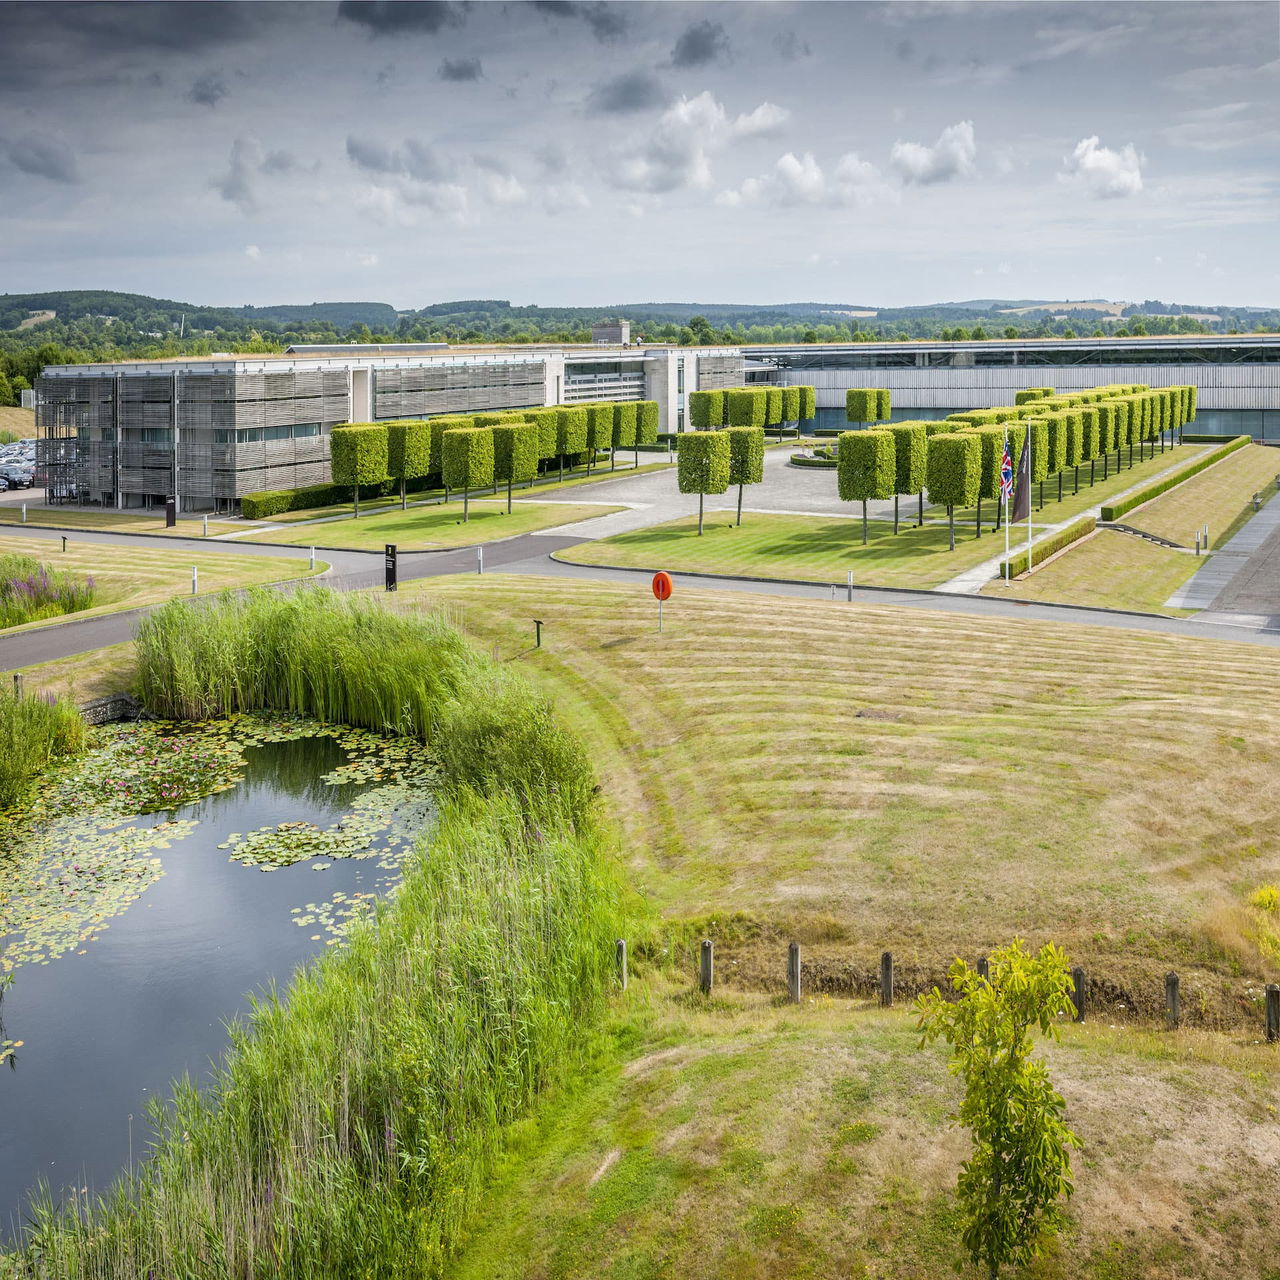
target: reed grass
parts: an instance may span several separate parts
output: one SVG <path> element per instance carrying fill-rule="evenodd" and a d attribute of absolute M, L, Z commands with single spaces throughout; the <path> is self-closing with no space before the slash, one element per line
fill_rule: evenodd
<path fill-rule="evenodd" d="M 77 753 L 83 748 L 85 731 L 83 721 L 76 706 L 68 700 L 60 698 L 32 697 L 22 698 L 0 693 L 0 811 L 20 805 L 27 797 L 36 779 L 53 763 Z"/>
<path fill-rule="evenodd" d="M 152 1116 L 157 1134 L 151 1159 L 91 1204 L 39 1200 L 20 1249 L 0 1258 L 0 1277 L 121 1280 L 125 1277 L 433 1277 L 441 1275 L 476 1209 L 507 1130 L 585 1042 L 609 990 L 619 902 L 585 750 L 552 723 L 546 705 L 528 685 L 471 650 L 441 615 L 402 616 L 323 591 L 305 591 L 290 599 L 264 596 L 167 606 L 142 625 L 138 647 L 144 700 L 171 713 L 210 715 L 251 707 L 281 707 L 361 725 L 437 736 L 443 777 L 441 810 L 392 899 L 354 927 L 345 946 L 296 973 L 287 994 L 258 1000 L 247 1023 L 236 1025 L 224 1064 L 203 1092 L 184 1081 Z"/>
<path fill-rule="evenodd" d="M 0 554 L 0 629 L 92 608 L 96 594 L 95 578 L 65 571 L 50 570 L 48 566 L 34 557 L 20 554 Z"/>

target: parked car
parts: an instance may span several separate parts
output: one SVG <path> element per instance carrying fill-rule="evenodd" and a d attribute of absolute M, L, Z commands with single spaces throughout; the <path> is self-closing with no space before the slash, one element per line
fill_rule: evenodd
<path fill-rule="evenodd" d="M 34 471 L 17 464 L 0 465 L 0 477 L 6 480 L 9 488 L 27 488 L 32 486 L 34 482 Z"/>
<path fill-rule="evenodd" d="M 2 476 L 0 476 L 0 492 L 4 492 L 8 490 L 9 486 L 8 481 Z"/>

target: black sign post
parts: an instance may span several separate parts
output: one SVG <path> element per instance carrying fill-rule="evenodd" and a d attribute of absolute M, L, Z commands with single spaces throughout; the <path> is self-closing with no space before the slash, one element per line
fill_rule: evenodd
<path fill-rule="evenodd" d="M 172 528 L 176 526 L 176 499 L 172 497 L 168 497 L 165 503 L 165 514 L 166 528 Z"/>
<path fill-rule="evenodd" d="M 385 589 L 389 592 L 397 590 L 397 548 L 395 544 L 385 544 Z"/>

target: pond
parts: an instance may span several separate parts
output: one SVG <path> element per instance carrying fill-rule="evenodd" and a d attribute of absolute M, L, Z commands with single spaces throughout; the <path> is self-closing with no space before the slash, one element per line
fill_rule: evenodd
<path fill-rule="evenodd" d="M 307 721 L 243 717 L 211 728 L 143 726 L 102 729 L 88 757 L 45 786 L 30 815 L 0 833 L 0 969 L 9 971 L 0 1001 L 0 1237 L 13 1237 L 33 1188 L 43 1180 L 57 1196 L 94 1195 L 145 1154 L 150 1133 L 145 1106 L 184 1073 L 201 1083 L 227 1044 L 226 1022 L 250 1009 L 249 992 L 286 983 L 294 967 L 337 943 L 352 919 L 393 888 L 417 832 L 429 821 L 431 768 L 422 747 L 357 731 L 329 730 Z M 130 816 L 158 801 L 178 807 L 141 817 Z"/>

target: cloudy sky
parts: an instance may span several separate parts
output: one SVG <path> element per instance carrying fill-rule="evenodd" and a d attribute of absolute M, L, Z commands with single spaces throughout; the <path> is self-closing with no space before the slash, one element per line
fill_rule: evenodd
<path fill-rule="evenodd" d="M 894 305 L 973 297 L 1108 298 L 1275 305 L 1280 293 L 1280 4 L 1266 3 L 717 3 L 211 3 L 0 3 L 0 292 L 105 287 L 220 305 L 367 298 L 406 308 L 471 296 L 550 305 L 652 300 L 763 302 L 805 300 Z"/>

